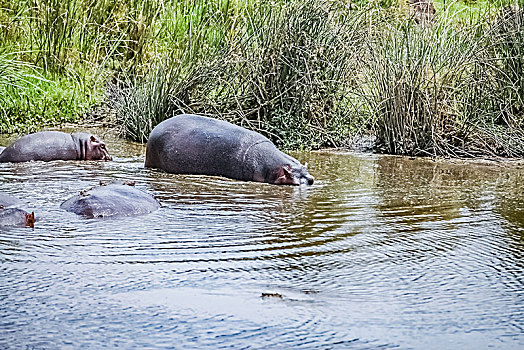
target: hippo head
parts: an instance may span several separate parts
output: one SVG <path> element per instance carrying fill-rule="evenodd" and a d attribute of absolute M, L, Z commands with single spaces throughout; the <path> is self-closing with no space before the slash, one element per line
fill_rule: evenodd
<path fill-rule="evenodd" d="M 299 163 L 291 165 L 286 164 L 280 167 L 277 171 L 277 175 L 276 179 L 274 183 L 278 185 L 301 185 L 303 184 L 312 185 L 314 181 L 314 177 L 308 173 L 307 165 L 302 165 Z"/>
<path fill-rule="evenodd" d="M 85 160 L 100 160 L 109 161 L 113 159 L 109 154 L 106 148 L 105 143 L 93 135 L 90 135 L 86 143 Z"/>

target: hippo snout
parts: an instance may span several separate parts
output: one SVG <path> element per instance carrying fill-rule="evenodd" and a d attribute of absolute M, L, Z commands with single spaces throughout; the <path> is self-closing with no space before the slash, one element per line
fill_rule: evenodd
<path fill-rule="evenodd" d="M 314 177 L 312 175 L 308 174 L 301 178 L 301 184 L 303 184 L 312 185 L 314 182 Z"/>
<path fill-rule="evenodd" d="M 308 175 L 307 179 L 308 183 L 308 185 L 312 185 L 314 182 L 314 177 L 312 175 Z"/>

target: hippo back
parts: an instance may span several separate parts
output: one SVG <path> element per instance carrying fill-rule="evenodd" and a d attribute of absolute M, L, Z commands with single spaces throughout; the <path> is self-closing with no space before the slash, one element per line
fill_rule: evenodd
<path fill-rule="evenodd" d="M 6 208 L 19 204 L 19 200 L 16 198 L 4 193 L 0 193 L 0 209 Z"/>
<path fill-rule="evenodd" d="M 151 195 L 132 186 L 120 184 L 112 184 L 104 186 L 97 187 L 67 200 L 61 204 L 61 208 L 69 212 L 73 212 L 86 218 L 103 218 L 125 216 L 130 216 L 146 214 L 155 211 L 160 207 L 160 203 Z"/>
<path fill-rule="evenodd" d="M 24 162 L 34 160 L 48 161 L 53 160 L 73 160 L 77 158 L 76 148 L 73 140 L 70 134 L 56 131 L 45 131 L 23 136 L 5 149 L 0 155 L 0 162 Z"/>
<path fill-rule="evenodd" d="M 170 173 L 183 174 L 212 175 L 219 175 L 237 179 L 243 179 L 243 168 L 244 158 L 251 146 L 260 143 L 271 143 L 267 138 L 260 134 L 221 120 L 201 116 L 185 114 L 174 117 L 164 121 L 155 127 L 151 134 L 147 144 L 145 167 L 160 168 Z"/>

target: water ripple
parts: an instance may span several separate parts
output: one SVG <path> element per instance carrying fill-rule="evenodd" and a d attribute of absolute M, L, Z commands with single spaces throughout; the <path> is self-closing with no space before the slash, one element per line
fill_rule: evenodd
<path fill-rule="evenodd" d="M 0 348 L 50 347 L 239 348 L 416 348 L 441 346 L 515 348 L 524 343 L 524 274 L 521 209 L 524 205 L 520 171 L 488 169 L 397 158 L 343 154 L 296 154 L 308 163 L 318 181 L 309 188 L 283 187 L 211 177 L 175 175 L 143 169 L 143 147 L 130 148 L 136 155 L 127 158 L 125 147 L 117 144 L 114 163 L 71 162 L 0 164 L 0 190 L 20 198 L 22 209 L 34 211 L 38 219 L 34 229 L 0 227 Z M 59 203 L 82 190 L 112 180 L 136 181 L 136 186 L 157 196 L 163 208 L 148 215 L 122 219 L 86 220 L 60 210 Z"/>

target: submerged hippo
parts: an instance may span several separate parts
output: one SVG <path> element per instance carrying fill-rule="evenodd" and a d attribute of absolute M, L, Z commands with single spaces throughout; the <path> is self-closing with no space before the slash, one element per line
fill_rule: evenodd
<path fill-rule="evenodd" d="M 19 203 L 19 200 L 16 198 L 4 193 L 0 193 L 0 209 L 4 209 L 15 205 Z"/>
<path fill-rule="evenodd" d="M 33 228 L 35 220 L 34 211 L 30 214 L 25 211 L 21 209 L 15 208 L 8 208 L 6 209 L 0 208 L 0 226 L 14 226 L 29 227 Z"/>
<path fill-rule="evenodd" d="M 158 168 L 170 173 L 183 174 L 217 175 L 239 180 L 263 182 L 280 185 L 288 185 L 313 184 L 314 178 L 309 173 L 306 167 L 301 164 L 294 158 L 278 150 L 272 142 L 261 134 L 227 122 L 202 116 L 184 114 L 166 120 L 156 126 L 151 133 L 147 143 L 145 167 Z"/>
<path fill-rule="evenodd" d="M 22 137 L 6 148 L 0 154 L 0 162 L 23 162 L 35 160 L 47 161 L 58 160 L 110 160 L 112 159 L 107 150 L 105 144 L 94 135 L 87 133 L 75 133 L 71 134 L 55 131 L 45 131 L 27 135 Z"/>
<path fill-rule="evenodd" d="M 19 200 L 16 198 L 6 194 L 0 192 L 0 226 L 11 226 L 34 227 L 35 218 L 34 213 L 29 214 L 25 211 L 21 209 L 15 208 L 9 208 L 18 204 L 19 204 Z"/>
<path fill-rule="evenodd" d="M 160 203 L 151 195 L 132 186 L 134 185 L 117 184 L 113 183 L 108 185 L 97 187 L 86 191 L 82 191 L 81 194 L 71 198 L 62 203 L 60 207 L 68 212 L 72 212 L 87 218 L 101 218 L 123 216 L 130 216 L 146 214 L 155 211 L 160 207 Z"/>

